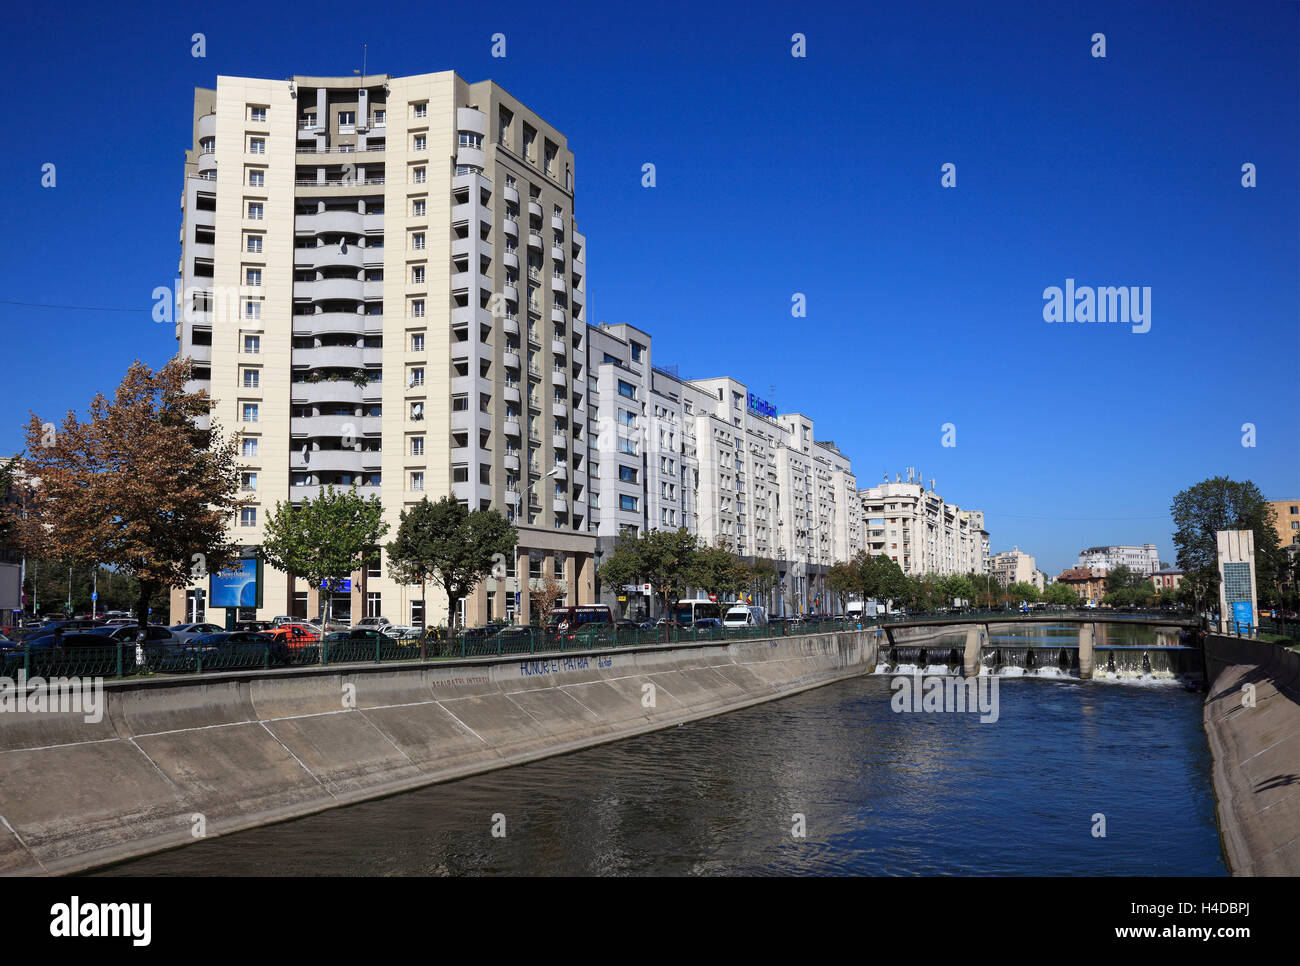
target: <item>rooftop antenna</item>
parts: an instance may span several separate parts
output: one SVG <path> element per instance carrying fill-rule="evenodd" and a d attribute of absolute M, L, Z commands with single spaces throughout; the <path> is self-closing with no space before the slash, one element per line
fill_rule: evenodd
<path fill-rule="evenodd" d="M 362 77 L 366 76 L 367 54 L 367 44 L 363 42 L 363 66 L 359 71 L 354 68 L 354 73 L 359 73 Z"/>

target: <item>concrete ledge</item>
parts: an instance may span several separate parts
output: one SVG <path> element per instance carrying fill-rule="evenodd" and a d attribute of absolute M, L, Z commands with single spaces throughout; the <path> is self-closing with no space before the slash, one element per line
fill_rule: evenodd
<path fill-rule="evenodd" d="M 0 714 L 0 874 L 65 874 L 191 843 L 197 815 L 211 837 L 623 738 L 778 698 L 873 670 L 876 663 L 876 634 L 863 630 L 764 640 L 663 645 L 525 656 L 479 658 L 451 664 L 355 665 L 221 673 L 180 678 L 106 682 L 104 721 L 86 725 L 81 714 Z"/>
<path fill-rule="evenodd" d="M 1203 711 L 1204 726 L 1213 758 L 1213 779 L 1221 838 L 1229 869 L 1235 875 L 1300 876 L 1300 653 L 1279 646 L 1217 635 L 1206 636 L 1208 692 Z M 1246 685 L 1253 686 L 1255 707 L 1247 707 L 1244 701 Z"/>

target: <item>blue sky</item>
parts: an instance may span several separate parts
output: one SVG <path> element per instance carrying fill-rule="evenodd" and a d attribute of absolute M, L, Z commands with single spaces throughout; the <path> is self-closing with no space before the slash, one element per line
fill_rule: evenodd
<path fill-rule="evenodd" d="M 28 410 L 53 419 L 115 385 L 134 357 L 159 365 L 176 349 L 170 328 L 150 322 L 151 292 L 176 276 L 182 160 L 191 135 L 192 89 L 234 75 L 351 74 L 367 41 L 370 73 L 411 74 L 452 68 L 469 80 L 494 79 L 566 133 L 576 156 L 577 219 L 588 240 L 588 321 L 629 321 L 655 336 L 656 359 L 690 376 L 733 375 L 784 410 L 802 410 L 851 457 L 863 487 L 914 465 L 953 503 L 986 510 L 994 551 L 1019 545 L 1055 574 L 1089 544 L 1153 542 L 1172 561 L 1168 506 L 1177 490 L 1215 474 L 1255 480 L 1270 499 L 1300 498 L 1300 406 L 1295 386 L 1300 356 L 1300 7 L 1293 3 L 881 4 L 845 12 L 797 4 L 550 4 L 543 22 L 537 6 L 385 4 L 393 29 L 383 33 L 353 4 L 322 2 L 294 8 L 239 2 L 116 10 L 83 3 L 13 10 L 4 49 L 18 110 L 3 161 L 5 224 L 0 299 L 129 310 L 79 311 L 0 304 L 8 371 L 0 401 L 0 452 L 17 449 Z M 1153 324 L 1145 335 L 1119 325 L 1044 323 L 1043 290 L 1070 277 L 1080 285 L 1150 286 Z M 190 57 L 190 35 L 206 34 L 207 58 Z M 57 164 L 57 187 L 40 187 L 43 163 Z M 505 33 L 507 57 L 490 57 L 490 36 Z M 940 166 L 956 164 L 957 187 L 941 188 Z M 1092 34 L 1106 33 L 1106 59 L 1090 56 Z M 807 318 L 790 316 L 794 292 L 807 295 Z M 807 35 L 807 57 L 791 57 L 792 33 Z M 1241 187 L 1244 162 L 1256 164 L 1258 187 Z M 641 187 L 643 163 L 656 164 L 657 187 Z M 941 446 L 943 423 L 956 425 L 956 447 Z M 1256 425 L 1257 446 L 1241 446 L 1245 422 Z"/>

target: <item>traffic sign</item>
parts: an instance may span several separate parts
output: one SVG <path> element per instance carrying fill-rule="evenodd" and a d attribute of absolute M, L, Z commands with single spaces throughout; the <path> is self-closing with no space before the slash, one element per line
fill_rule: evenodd
<path fill-rule="evenodd" d="M 92 593 L 91 597 L 92 601 L 97 601 L 97 596 L 98 598 L 97 592 L 92 592 Z"/>

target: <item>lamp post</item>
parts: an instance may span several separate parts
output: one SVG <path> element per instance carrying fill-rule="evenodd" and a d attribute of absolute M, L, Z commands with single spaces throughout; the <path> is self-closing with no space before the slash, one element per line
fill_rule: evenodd
<path fill-rule="evenodd" d="M 558 465 L 552 467 L 552 469 L 542 476 L 527 485 L 521 495 L 521 504 L 527 513 L 528 501 L 528 494 L 537 484 L 556 475 L 558 471 Z M 518 568 L 516 568 L 516 579 L 521 581 L 527 578 L 520 574 Z M 517 611 L 516 617 L 522 624 L 522 614 Z"/>

